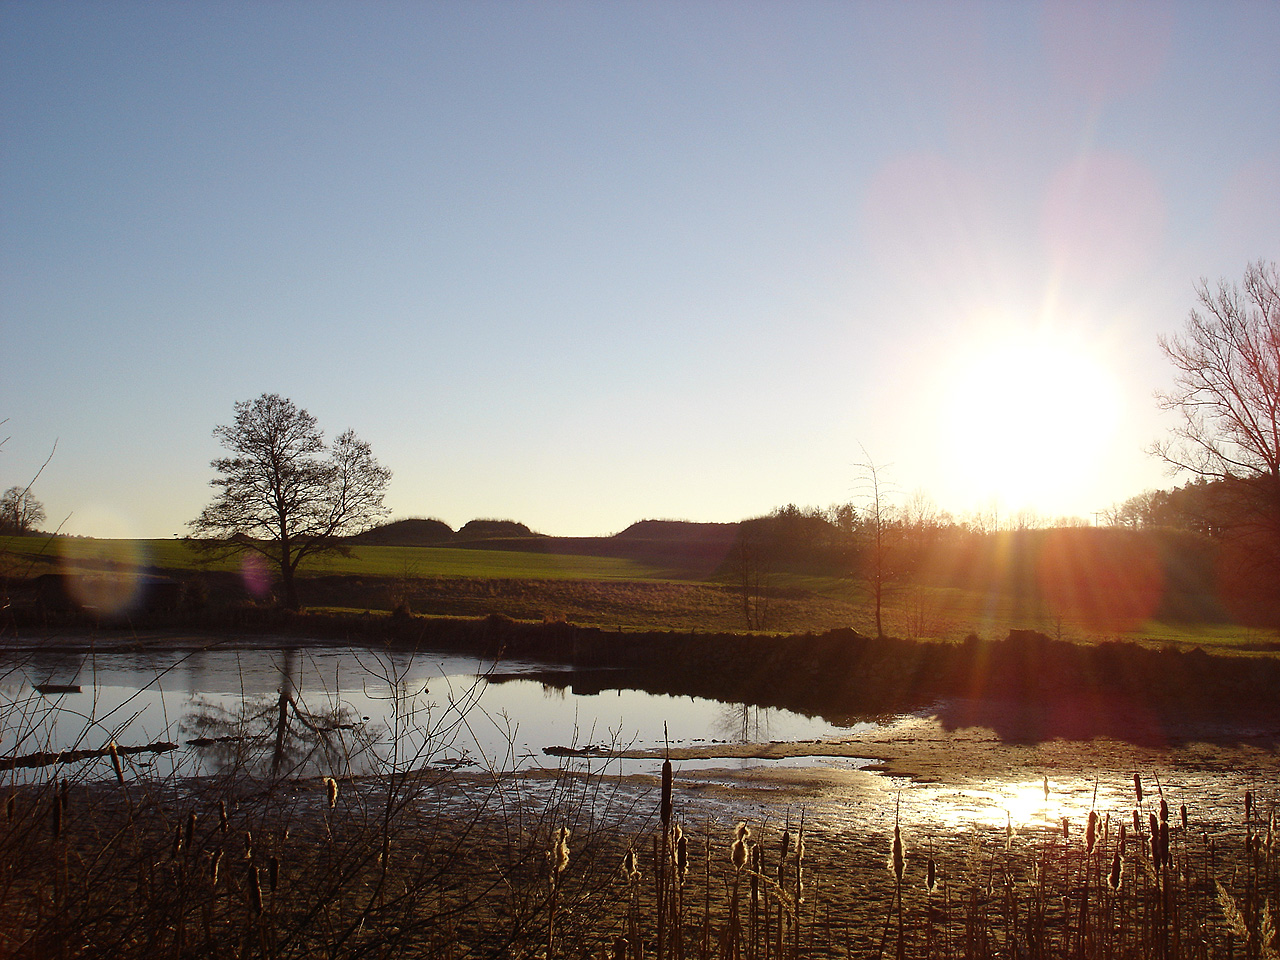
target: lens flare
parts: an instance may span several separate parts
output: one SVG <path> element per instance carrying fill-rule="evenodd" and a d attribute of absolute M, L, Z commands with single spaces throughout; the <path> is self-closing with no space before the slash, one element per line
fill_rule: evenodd
<path fill-rule="evenodd" d="M 263 558 L 256 553 L 246 553 L 243 558 L 241 564 L 241 577 L 246 590 L 254 597 L 258 599 L 265 599 L 271 590 L 271 575 Z"/>
<path fill-rule="evenodd" d="M 68 538 L 59 541 L 59 566 L 67 596 L 84 610 L 109 618 L 124 615 L 137 608 L 143 599 L 145 571 L 149 561 L 145 545 L 135 539 L 92 539 Z"/>

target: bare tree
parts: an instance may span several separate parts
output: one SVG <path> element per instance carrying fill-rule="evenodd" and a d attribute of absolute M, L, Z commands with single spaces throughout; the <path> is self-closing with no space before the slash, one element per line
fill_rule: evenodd
<path fill-rule="evenodd" d="M 277 394 L 264 394 L 255 400 L 237 402 L 235 423 L 216 427 L 213 433 L 233 455 L 211 461 L 217 475 L 210 483 L 220 492 L 190 525 L 194 537 L 223 554 L 253 551 L 265 556 L 279 572 L 286 607 L 299 608 L 295 574 L 303 559 L 342 548 L 338 539 L 366 528 L 388 512 L 381 502 L 392 473 L 378 464 L 369 445 L 348 429 L 328 447 L 313 415 Z"/>
<path fill-rule="evenodd" d="M 13 486 L 0 495 L 0 529 L 21 536 L 35 531 L 46 519 L 45 510 L 42 503 L 31 495 L 29 487 Z"/>
<path fill-rule="evenodd" d="M 743 521 L 739 526 L 738 537 L 731 556 L 731 572 L 735 578 L 747 630 L 763 630 L 767 627 L 770 589 L 769 584 L 774 550 L 769 538 L 766 517 Z"/>
<path fill-rule="evenodd" d="M 866 545 L 862 553 L 865 579 L 871 592 L 874 608 L 877 638 L 883 638 L 883 606 L 886 590 L 895 576 L 890 560 L 892 532 L 892 509 L 888 500 L 888 488 L 882 476 L 884 467 L 875 463 L 864 451 L 865 461 L 860 465 L 862 493 L 865 502 L 861 511 L 862 529 Z"/>
<path fill-rule="evenodd" d="M 1213 290 L 1203 278 L 1196 289 L 1199 308 L 1191 311 L 1182 334 L 1159 339 L 1161 348 L 1176 370 L 1173 390 L 1157 395 L 1161 406 L 1179 416 L 1171 438 L 1153 445 L 1153 452 L 1177 470 L 1185 470 L 1211 481 L 1221 481 L 1232 493 L 1242 527 L 1272 563 L 1280 559 L 1280 277 L 1274 262 L 1258 261 L 1245 267 L 1243 289 L 1222 279 Z"/>

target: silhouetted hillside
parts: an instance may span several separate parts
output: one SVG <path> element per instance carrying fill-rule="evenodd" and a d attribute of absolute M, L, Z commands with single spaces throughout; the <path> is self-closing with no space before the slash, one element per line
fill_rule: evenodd
<path fill-rule="evenodd" d="M 449 525 L 437 519 L 414 518 L 396 521 L 374 528 L 349 538 L 349 543 L 388 546 L 420 546 L 441 545 L 448 542 L 455 533 Z"/>
<path fill-rule="evenodd" d="M 467 541 L 521 538 L 539 538 L 544 536 L 533 531 L 522 523 L 510 520 L 482 519 L 474 519 L 466 523 L 455 534 L 454 539 L 459 545 Z"/>
<path fill-rule="evenodd" d="M 739 523 L 717 523 L 668 520 L 643 520 L 634 523 L 619 533 L 614 535 L 614 539 L 661 541 L 712 542 L 732 544 L 737 536 Z"/>

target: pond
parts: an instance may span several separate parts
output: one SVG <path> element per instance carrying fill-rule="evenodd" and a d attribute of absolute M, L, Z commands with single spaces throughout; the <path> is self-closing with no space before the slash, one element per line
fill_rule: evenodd
<path fill-rule="evenodd" d="M 782 710 L 633 690 L 597 670 L 587 678 L 566 668 L 525 661 L 484 662 L 440 653 L 387 653 L 358 648 L 303 649 L 204 649 L 163 652 L 13 652 L 0 654 L 0 759 L 80 749 L 86 756 L 78 762 L 43 766 L 6 764 L 0 775 L 7 785 L 59 776 L 106 779 L 115 775 L 106 747 L 114 742 L 130 777 L 178 778 L 230 774 L 312 777 L 437 767 L 505 772 L 572 769 L 622 778 L 636 795 L 653 789 L 663 747 L 671 747 L 682 784 L 697 784 L 699 800 L 717 816 L 763 815 L 780 804 L 802 804 L 813 816 L 852 829 L 892 830 L 892 818 L 900 816 L 919 830 L 1052 826 L 1065 816 L 1078 822 L 1094 807 L 1124 818 L 1131 812 L 1132 775 L 1140 770 L 1174 801 L 1222 818 L 1236 818 L 1245 789 L 1267 804 L 1276 801 L 1276 731 L 1250 731 L 1233 741 L 1151 748 L 1112 740 L 1013 743 L 984 726 L 949 724 L 957 704 L 943 702 L 930 711 L 839 723 Z M 788 743 L 771 757 L 745 756 L 734 745 Z M 878 764 L 871 758 L 916 758 L 915 770 Z M 843 756 L 819 756 L 826 741 L 844 741 Z M 618 749 L 654 750 L 647 759 L 619 759 Z"/>
<path fill-rule="evenodd" d="M 432 764 L 510 771 L 557 765 L 561 756 L 578 756 L 600 765 L 616 750 L 699 744 L 810 740 L 848 734 L 852 729 L 787 711 L 624 689 L 599 690 L 600 673 L 594 674 L 591 692 L 574 692 L 574 675 L 566 669 L 527 661 L 483 662 L 445 654 L 376 653 L 356 647 L 91 653 L 54 651 L 4 655 L 0 660 L 0 707 L 7 718 L 0 736 L 0 757 L 17 757 L 74 749 L 100 752 L 114 741 L 129 761 L 158 775 L 202 776 L 248 767 L 255 746 L 276 773 L 301 776 L 363 774 L 395 760 L 402 768 Z M 660 761 L 614 761 L 609 772 L 625 774 L 655 769 Z M 98 777 L 113 775 L 107 755 L 86 759 Z M 176 748 L 129 753 L 128 749 L 172 743 Z M 724 760 L 719 766 L 746 766 L 751 760 Z"/>

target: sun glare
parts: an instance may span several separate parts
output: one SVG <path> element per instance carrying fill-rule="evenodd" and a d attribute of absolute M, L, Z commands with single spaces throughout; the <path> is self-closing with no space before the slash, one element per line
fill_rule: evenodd
<path fill-rule="evenodd" d="M 994 500 L 1005 510 L 1034 510 L 1045 515 L 1061 512 L 1082 480 L 1105 468 L 1105 451 L 1117 419 L 1118 391 L 1099 354 L 1072 337 L 1042 332 L 988 338 L 967 344 L 952 357 L 952 368 L 941 398 L 947 460 L 956 485 L 971 502 L 982 504 Z"/>

